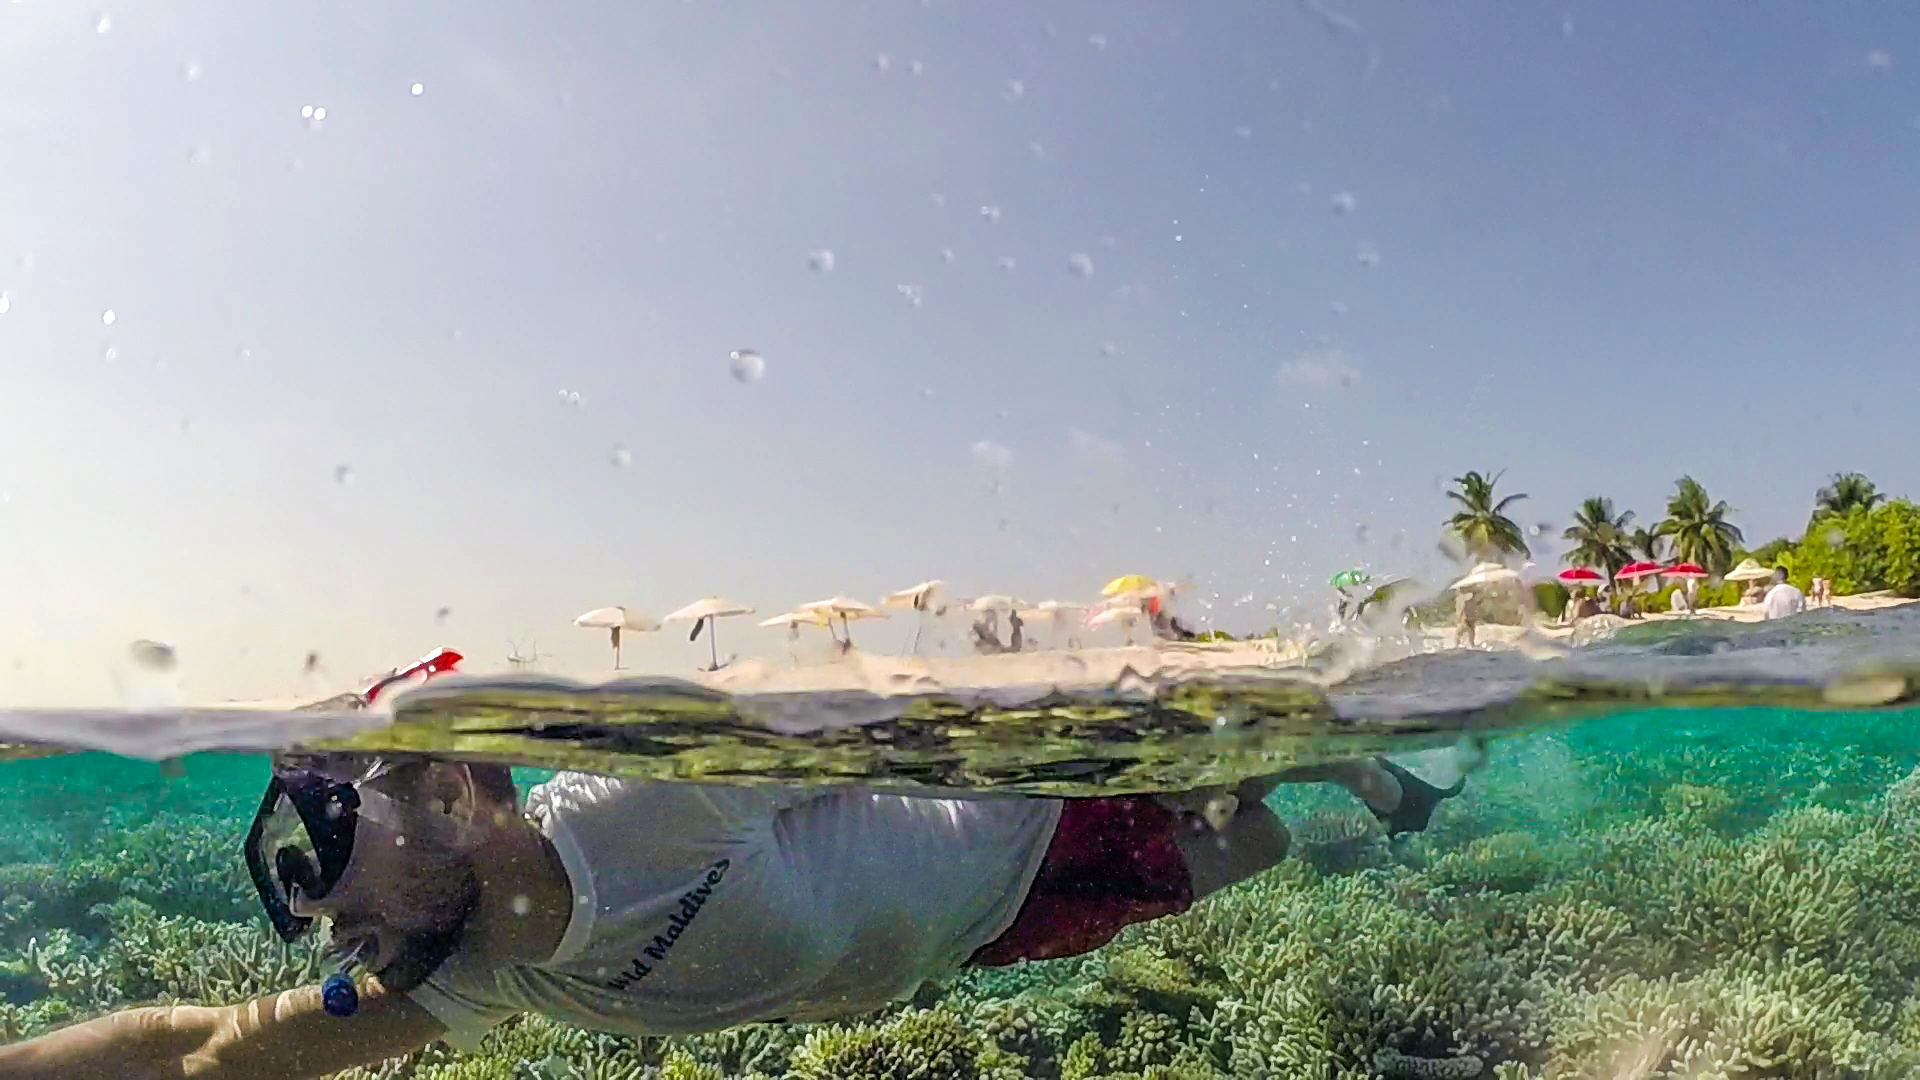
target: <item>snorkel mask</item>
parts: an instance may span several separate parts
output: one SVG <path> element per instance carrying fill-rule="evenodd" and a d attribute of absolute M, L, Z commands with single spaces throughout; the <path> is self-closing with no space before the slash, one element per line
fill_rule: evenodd
<path fill-rule="evenodd" d="M 270 782 L 245 840 L 245 863 L 264 910 L 280 940 L 291 944 L 310 933 L 314 919 L 310 905 L 331 895 L 349 873 L 360 819 L 374 820 L 404 837 L 407 816 L 394 800 L 363 786 L 393 768 L 392 760 L 344 755 L 305 755 L 276 758 Z M 331 1016 L 351 1016 L 359 1006 L 353 979 L 373 957 L 373 942 L 369 938 L 341 956 L 343 968 L 323 983 L 323 1004 Z M 363 704 L 372 702 L 382 690 L 415 676 L 429 677 L 453 670 L 462 656 L 443 648 L 379 681 L 359 696 Z M 427 950 L 411 952 L 387 970 L 406 966 L 397 982 L 422 979 L 451 952 L 455 935 L 447 935 Z"/>

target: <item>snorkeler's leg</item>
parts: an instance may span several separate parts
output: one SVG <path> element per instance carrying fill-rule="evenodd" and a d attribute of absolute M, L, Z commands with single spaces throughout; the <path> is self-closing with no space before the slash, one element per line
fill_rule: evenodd
<path fill-rule="evenodd" d="M 1285 783 L 1332 782 L 1344 788 L 1361 800 L 1386 827 L 1389 836 L 1426 830 L 1433 812 L 1440 802 L 1457 795 L 1463 790 L 1466 767 L 1461 768 L 1457 779 L 1449 787 L 1441 788 L 1431 784 L 1384 757 L 1301 767 L 1279 775 Z M 1479 758 L 1471 768 L 1484 761 L 1484 745 L 1475 743 Z"/>
<path fill-rule="evenodd" d="M 1230 790 L 1218 788 L 1162 797 L 1162 801 L 1181 816 L 1175 840 L 1187 865 L 1194 899 L 1199 899 L 1265 871 L 1283 860 L 1291 843 L 1287 828 L 1262 801 L 1278 782 L 1272 777 L 1250 779 Z"/>

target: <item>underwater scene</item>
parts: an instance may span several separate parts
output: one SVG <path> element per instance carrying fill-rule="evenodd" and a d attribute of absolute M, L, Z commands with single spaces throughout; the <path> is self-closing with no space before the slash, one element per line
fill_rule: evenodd
<path fill-rule="evenodd" d="M 1321 1078 L 1901 1077 L 1920 1071 L 1920 747 L 1910 678 L 1879 662 L 1874 701 L 1831 672 L 1898 651 L 1909 627 L 1902 611 L 1805 615 L 1786 627 L 1646 626 L 1544 662 L 1509 653 L 1454 653 L 1392 660 L 1328 688 L 1318 720 L 1297 704 L 1260 720 L 1270 761 L 1317 761 L 1375 748 L 1419 775 L 1465 742 L 1482 749 L 1426 827 L 1389 838 L 1380 817 L 1333 783 L 1283 783 L 1267 800 L 1292 836 L 1284 860 L 1177 913 L 1130 926 L 1101 948 L 1068 958 L 952 971 L 878 1011 L 824 1023 L 762 1023 L 679 1037 L 622 1038 L 527 1014 L 507 1019 L 464 1053 L 443 1043 L 335 1075 L 361 1080 L 688 1078 Z M 29 758 L 19 746 L 1 766 L 0 1033 L 18 1041 L 129 1005 L 228 1004 L 319 981 L 334 966 L 319 940 L 284 945 L 262 917 L 240 850 L 269 770 L 263 755 L 202 752 L 157 763 L 95 753 Z M 607 770 L 632 772 L 644 756 L 674 758 L 689 728 L 647 705 L 611 721 L 613 695 L 545 684 L 527 710 L 556 720 L 571 693 L 574 727 L 561 741 L 609 746 L 608 732 L 629 728 Z M 1072 783 L 1038 764 L 1084 758 L 1084 745 L 1059 741 L 1060 695 L 1007 703 L 1003 690 L 988 722 L 1026 726 L 1001 740 L 1037 767 L 1022 783 L 1079 795 L 1156 783 L 1084 769 Z M 400 698 L 392 722 L 351 737 L 407 742 L 413 695 L 457 729 L 500 728 L 502 708 L 527 682 L 430 683 Z M 1178 701 L 1197 688 L 1184 678 L 1143 695 L 1172 717 L 1254 698 L 1243 681 L 1198 707 Z M 883 758 L 867 766 L 872 783 L 965 786 L 965 768 L 892 771 Z M 1259 685 L 1312 697 L 1313 681 L 1281 669 Z M 522 766 L 513 775 L 522 796 L 554 774 Z M 1337 728 L 1375 732 L 1361 744 L 1326 743 Z M 929 722 L 910 707 L 891 723 L 899 733 Z M 1421 687 L 1453 707 L 1416 714 Z M 797 775 L 769 756 L 760 748 L 763 777 Z M 1221 735 L 1200 731 L 1186 745 L 1197 758 Z M 1134 716 L 1134 743 L 1153 743 L 1144 711 Z M 732 773 L 723 749 L 700 776 Z M 665 680 L 625 700 L 655 702 Z M 655 743 L 632 734 L 678 725 Z M 845 776 L 846 760 L 812 759 Z M 929 746 L 956 729 L 930 727 Z M 583 733 L 597 707 L 602 731 Z"/>

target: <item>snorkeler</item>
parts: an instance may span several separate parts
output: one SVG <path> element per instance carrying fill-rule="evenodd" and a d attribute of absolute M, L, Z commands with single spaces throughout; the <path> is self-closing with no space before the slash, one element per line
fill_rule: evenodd
<path fill-rule="evenodd" d="M 873 1011 L 956 969 L 1073 956 L 1103 946 L 1125 926 L 1184 911 L 1199 899 L 1276 865 L 1288 852 L 1289 832 L 1262 800 L 1278 783 L 1335 781 L 1361 797 L 1395 831 L 1424 828 L 1435 804 L 1449 794 L 1380 759 L 1323 766 L 1183 795 L 1060 799 L 1007 795 L 959 798 L 896 794 L 855 787 L 720 786 L 561 773 L 520 799 L 505 766 L 412 759 L 298 758 L 278 760 L 244 849 L 261 905 L 281 939 L 295 942 L 327 919 L 341 972 L 311 986 L 228 1007 L 162 1006 L 129 1009 L 0 1049 L 0 1076 L 12 1078 L 315 1077 L 405 1054 L 436 1040 L 470 1050 L 494 1024 L 530 1011 L 584 1027 L 632 1035 L 689 1034 L 756 1022 L 827 1020 Z"/>

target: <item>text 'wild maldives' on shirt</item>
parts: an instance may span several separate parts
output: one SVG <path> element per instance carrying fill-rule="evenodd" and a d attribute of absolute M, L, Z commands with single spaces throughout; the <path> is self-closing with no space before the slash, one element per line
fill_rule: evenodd
<path fill-rule="evenodd" d="M 608 989 L 625 990 L 651 973 L 653 964 L 661 962 L 710 897 L 729 867 L 731 861 L 722 858 L 709 867 L 700 885 L 684 894 L 679 900 L 679 910 L 669 917 L 667 929 L 641 950 L 644 955 L 632 958 L 630 968 L 606 983 Z"/>

